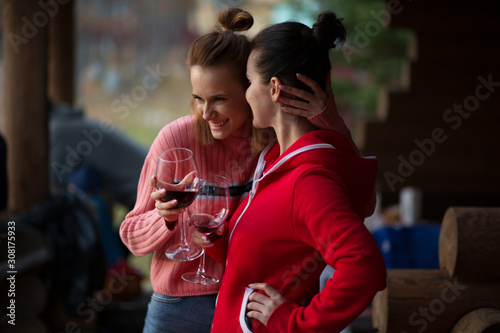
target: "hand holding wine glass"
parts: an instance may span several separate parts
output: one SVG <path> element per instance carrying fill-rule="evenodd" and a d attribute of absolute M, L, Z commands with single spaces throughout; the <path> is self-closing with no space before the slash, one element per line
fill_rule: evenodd
<path fill-rule="evenodd" d="M 156 211 L 166 222 L 168 228 L 172 230 L 179 218 L 179 215 L 183 213 L 186 209 L 186 207 L 177 207 L 178 201 L 174 199 L 166 202 L 162 200 L 165 195 L 166 191 L 165 189 L 158 189 L 157 180 L 156 176 L 152 176 L 149 182 L 150 187 L 156 189 L 151 193 L 150 198 L 156 202 L 155 205 Z"/>
<path fill-rule="evenodd" d="M 166 202 L 176 200 L 177 204 L 172 208 L 182 208 L 187 207 L 191 204 L 198 193 L 198 182 L 197 175 L 196 171 L 191 171 L 178 183 L 173 184 L 168 181 L 157 180 L 156 184 L 157 188 L 161 191 L 163 190 L 164 195 L 160 199 L 161 201 Z"/>
<path fill-rule="evenodd" d="M 214 245 L 213 242 L 220 238 L 224 233 L 225 231 L 225 227 L 226 227 L 223 223 L 220 227 L 208 235 L 202 232 L 195 228 L 192 234 L 192 238 L 194 243 L 204 248 L 212 247 Z"/>
<path fill-rule="evenodd" d="M 158 160 L 155 183 L 158 190 L 152 194 L 156 201 L 157 210 L 166 214 L 182 213 L 182 208 L 189 206 L 193 201 L 198 193 L 199 187 L 199 182 L 197 168 L 191 150 L 184 148 L 171 148 L 160 153 Z M 199 257 L 203 253 L 203 249 L 198 246 L 191 246 L 187 243 L 186 234 L 186 223 L 180 223 L 181 238 L 180 243 L 173 245 L 167 249 L 165 253 L 167 257 L 173 260 L 182 261 L 193 260 Z M 168 220 L 172 215 L 161 215 Z M 164 205 L 162 202 L 169 203 Z"/>
<path fill-rule="evenodd" d="M 188 208 L 189 222 L 193 227 L 207 236 L 209 236 L 217 230 L 223 223 L 228 215 L 229 205 L 229 186 L 226 178 L 219 175 L 205 175 L 200 177 L 200 188 L 199 193 L 192 205 Z M 182 275 L 182 278 L 186 281 L 206 285 L 217 283 L 219 280 L 217 277 L 206 274 L 205 269 L 205 254 L 203 254 L 197 272 L 189 272 Z"/>

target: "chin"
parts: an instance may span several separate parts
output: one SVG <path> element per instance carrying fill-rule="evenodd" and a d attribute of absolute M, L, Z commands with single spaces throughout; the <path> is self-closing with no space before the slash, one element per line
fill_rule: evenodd
<path fill-rule="evenodd" d="M 226 139 L 229 135 L 225 132 L 223 133 L 219 132 L 213 133 L 215 132 L 211 132 L 213 137 L 214 137 L 214 139 L 218 140 L 222 140 Z"/>
<path fill-rule="evenodd" d="M 265 128 L 259 124 L 255 119 L 255 117 L 252 123 L 253 127 L 258 128 L 256 129 L 260 129 Z"/>

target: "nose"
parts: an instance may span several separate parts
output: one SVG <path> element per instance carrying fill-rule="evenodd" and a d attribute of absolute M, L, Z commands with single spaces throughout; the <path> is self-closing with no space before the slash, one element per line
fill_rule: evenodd
<path fill-rule="evenodd" d="M 201 112 L 203 119 L 208 120 L 209 120 L 212 118 L 213 112 L 213 104 L 211 103 L 204 103 L 201 107 Z"/>

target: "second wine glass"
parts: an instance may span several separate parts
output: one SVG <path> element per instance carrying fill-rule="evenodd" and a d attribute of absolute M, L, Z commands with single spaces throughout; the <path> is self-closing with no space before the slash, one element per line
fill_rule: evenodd
<path fill-rule="evenodd" d="M 201 232 L 208 236 L 217 230 L 225 220 L 228 214 L 229 206 L 229 197 L 230 199 L 228 179 L 220 175 L 209 174 L 200 176 L 200 184 L 199 193 L 192 205 L 188 208 L 189 218 L 189 224 Z M 185 281 L 206 285 L 216 284 L 220 280 L 215 276 L 208 275 L 205 271 L 205 253 L 203 253 L 197 272 L 188 272 L 183 274 L 182 277 Z"/>

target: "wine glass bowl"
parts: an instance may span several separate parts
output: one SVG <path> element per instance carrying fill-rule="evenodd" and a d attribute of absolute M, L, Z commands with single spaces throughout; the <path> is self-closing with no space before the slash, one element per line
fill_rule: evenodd
<path fill-rule="evenodd" d="M 208 236 L 215 232 L 223 223 L 228 215 L 229 203 L 229 186 L 226 178 L 219 175 L 210 174 L 200 176 L 200 183 L 199 192 L 192 205 L 188 207 L 189 220 L 189 224 L 201 232 Z M 207 285 L 216 284 L 219 280 L 217 277 L 209 275 L 205 272 L 205 254 L 203 254 L 197 272 L 188 272 L 183 274 L 182 279 L 189 282 Z"/>
<path fill-rule="evenodd" d="M 178 184 L 173 185 L 163 181 L 157 180 L 157 188 L 166 190 L 165 194 L 160 200 L 164 202 L 170 201 L 176 199 L 178 204 L 172 208 L 180 208 L 187 207 L 193 202 L 195 198 L 198 193 L 198 190 L 195 179 L 193 183 L 186 187 Z"/>
<path fill-rule="evenodd" d="M 193 157 L 192 151 L 186 148 L 172 148 L 161 152 L 158 158 L 156 173 L 157 185 L 157 189 L 165 189 L 165 195 L 160 199 L 164 201 L 178 200 L 175 208 L 187 207 L 193 202 L 197 195 L 199 190 L 199 183 L 197 167 Z M 188 244 L 186 234 L 186 224 L 184 221 L 180 226 L 181 238 L 180 242 L 171 246 L 166 250 L 165 255 L 170 259 L 178 261 L 186 261 L 193 260 L 201 256 L 203 250 L 200 246 L 193 244 Z"/>

